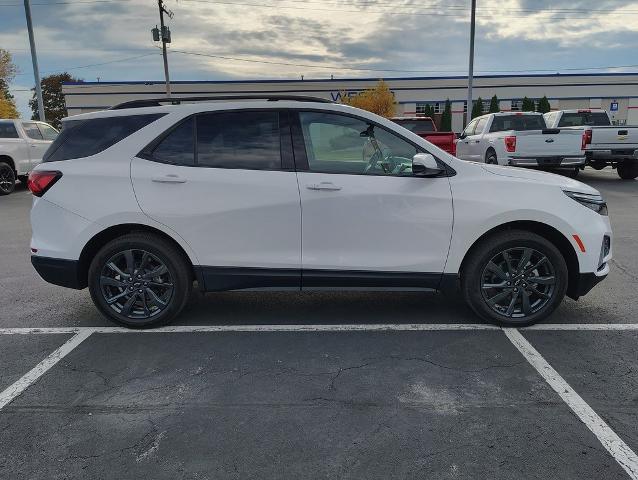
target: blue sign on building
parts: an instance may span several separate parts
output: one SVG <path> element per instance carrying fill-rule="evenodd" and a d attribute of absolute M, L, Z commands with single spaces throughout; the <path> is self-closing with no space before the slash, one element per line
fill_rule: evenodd
<path fill-rule="evenodd" d="M 610 111 L 614 112 L 619 110 L 619 106 L 618 102 L 611 102 L 610 109 Z"/>

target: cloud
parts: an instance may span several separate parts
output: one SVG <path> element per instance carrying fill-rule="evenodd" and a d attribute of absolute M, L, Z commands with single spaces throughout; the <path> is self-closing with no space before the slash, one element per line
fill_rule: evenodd
<path fill-rule="evenodd" d="M 413 72 L 379 72 L 278 65 L 169 53 L 172 80 L 197 80 L 243 78 L 298 78 L 302 74 L 307 77 L 379 77 L 439 74 L 463 74 L 467 67 L 469 13 L 461 2 L 402 0 L 309 0 L 305 2 L 282 0 L 221 0 L 217 2 L 185 0 L 165 0 L 176 15 L 169 22 L 173 38 L 170 49 L 275 62 L 358 68 L 404 70 Z M 478 5 L 476 71 L 550 69 L 632 64 L 638 36 L 638 1 L 577 0 L 567 3 L 556 0 L 482 0 Z M 96 4 L 32 5 L 41 72 L 45 73 L 121 59 L 155 51 L 149 30 L 158 23 L 157 7 L 146 0 L 130 0 Z M 105 65 L 69 70 L 71 74 L 90 80 L 161 80 L 163 76 L 161 57 L 157 55 Z M 3 23 L 0 33 L 0 46 L 12 50 L 22 73 L 11 87 L 33 83 L 23 9 L 16 7 L 0 7 Z M 20 99 L 22 112 L 26 108 Z"/>

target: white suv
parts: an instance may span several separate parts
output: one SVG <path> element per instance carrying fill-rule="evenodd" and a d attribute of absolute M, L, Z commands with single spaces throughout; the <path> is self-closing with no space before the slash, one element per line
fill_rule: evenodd
<path fill-rule="evenodd" d="M 165 99 L 129 102 L 109 110 L 71 117 L 28 181 L 34 197 L 32 212 L 32 263 L 43 279 L 55 284 L 78 289 L 88 287 L 98 309 L 116 322 L 132 327 L 149 327 L 169 322 L 184 308 L 195 280 L 202 291 L 253 290 L 369 289 L 458 291 L 481 318 L 504 325 L 527 325 L 544 318 L 560 304 L 565 294 L 577 299 L 608 274 L 611 255 L 611 234 L 606 205 L 598 192 L 582 183 L 552 174 L 459 160 L 391 121 L 359 109 L 318 100 L 275 97 L 264 100 L 242 99 L 203 102 L 185 98 L 164 106 Z"/>

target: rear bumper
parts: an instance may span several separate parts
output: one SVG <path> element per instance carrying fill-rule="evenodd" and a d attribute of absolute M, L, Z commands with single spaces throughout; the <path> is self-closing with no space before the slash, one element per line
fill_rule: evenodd
<path fill-rule="evenodd" d="M 73 260 L 59 259 L 32 255 L 31 260 L 32 264 L 42 279 L 49 283 L 69 288 L 78 289 L 84 289 L 87 285 L 86 279 L 81 279 L 80 274 L 79 261 Z"/>
<path fill-rule="evenodd" d="M 628 161 L 638 160 L 638 149 L 628 148 L 630 149 L 610 149 L 588 150 L 587 155 L 589 161 L 607 161 L 630 160 Z"/>
<path fill-rule="evenodd" d="M 548 156 L 550 157 L 508 157 L 508 164 L 514 166 L 527 167 L 557 168 L 574 167 L 584 165 L 586 160 L 586 156 L 576 157 Z"/>

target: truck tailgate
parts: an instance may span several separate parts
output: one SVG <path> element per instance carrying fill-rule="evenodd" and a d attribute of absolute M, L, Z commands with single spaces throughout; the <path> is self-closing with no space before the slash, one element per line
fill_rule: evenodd
<path fill-rule="evenodd" d="M 632 149 L 638 148 L 638 127 L 630 127 L 612 126 L 610 127 L 596 127 L 591 129 L 592 133 L 591 142 L 589 148 L 594 149 L 609 149 L 613 150 Z"/>
<path fill-rule="evenodd" d="M 543 130 L 519 131 L 515 132 L 516 140 L 516 151 L 515 156 L 520 157 L 538 157 L 557 156 L 580 157 L 585 156 L 582 147 L 582 140 L 583 132 L 574 130 L 564 129 L 549 129 Z"/>

